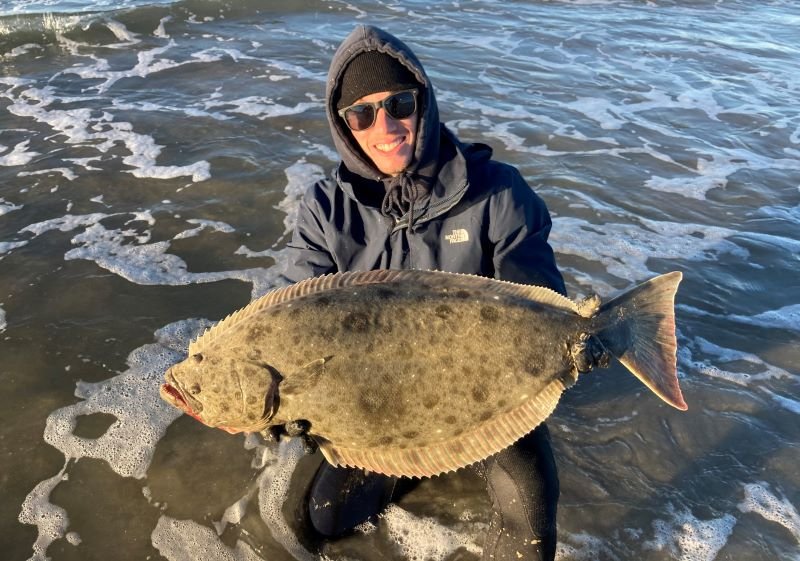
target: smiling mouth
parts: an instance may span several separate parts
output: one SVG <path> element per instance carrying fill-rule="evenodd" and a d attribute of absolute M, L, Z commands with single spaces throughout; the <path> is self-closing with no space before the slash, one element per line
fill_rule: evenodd
<path fill-rule="evenodd" d="M 383 143 L 375 144 L 376 149 L 382 152 L 389 152 L 393 150 L 399 146 L 405 141 L 405 137 L 402 137 L 390 143 Z"/>

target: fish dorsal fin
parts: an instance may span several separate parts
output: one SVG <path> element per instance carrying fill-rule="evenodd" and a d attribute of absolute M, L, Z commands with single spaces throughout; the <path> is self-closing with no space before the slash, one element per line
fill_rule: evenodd
<path fill-rule="evenodd" d="M 506 448 L 540 424 L 553 412 L 565 388 L 561 380 L 555 379 L 541 391 L 512 410 L 481 423 L 477 428 L 444 442 L 415 448 L 349 448 L 321 439 L 320 449 L 327 460 L 334 466 L 350 466 L 398 477 L 429 477 L 456 470 L 484 459 Z"/>
<path fill-rule="evenodd" d="M 469 274 L 419 270 L 398 270 L 382 269 L 380 270 L 336 273 L 310 278 L 289 286 L 273 290 L 239 310 L 233 313 L 208 330 L 189 345 L 189 353 L 194 354 L 201 351 L 215 340 L 219 334 L 233 327 L 265 309 L 305 296 L 334 289 L 384 283 L 400 282 L 425 283 L 431 286 L 451 286 L 455 289 L 471 289 L 526 299 L 577 313 L 578 308 L 575 302 L 546 287 L 520 284 Z"/>
<path fill-rule="evenodd" d="M 393 280 L 397 273 L 401 273 L 409 271 L 384 270 L 363 272 L 349 272 L 328 274 L 303 280 L 289 286 L 274 289 L 242 308 L 234 312 L 207 330 L 189 345 L 189 355 L 200 352 L 217 338 L 219 334 L 231 328 L 266 309 L 304 296 L 338 288 L 353 286 L 386 282 Z"/>

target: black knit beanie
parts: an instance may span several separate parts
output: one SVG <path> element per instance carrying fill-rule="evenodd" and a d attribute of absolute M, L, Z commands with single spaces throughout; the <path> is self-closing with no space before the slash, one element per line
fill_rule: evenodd
<path fill-rule="evenodd" d="M 356 100 L 373 93 L 387 91 L 396 91 L 422 87 L 409 69 L 393 56 L 377 51 L 365 51 L 354 58 L 346 67 L 341 77 L 337 95 L 336 106 L 338 110 L 353 104 Z"/>

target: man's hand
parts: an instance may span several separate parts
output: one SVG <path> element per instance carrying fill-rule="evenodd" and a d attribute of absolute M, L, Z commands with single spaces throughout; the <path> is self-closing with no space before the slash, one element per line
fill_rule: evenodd
<path fill-rule="evenodd" d="M 285 423 L 285 425 L 275 425 L 268 428 L 264 433 L 265 439 L 274 442 L 279 442 L 282 437 L 301 437 L 304 445 L 304 450 L 306 454 L 312 454 L 317 450 L 318 446 L 309 432 L 311 426 L 310 422 L 303 420 L 296 420 Z"/>
<path fill-rule="evenodd" d="M 597 337 L 586 333 L 582 333 L 578 342 L 573 345 L 571 352 L 576 369 L 580 373 L 585 373 L 590 371 L 596 367 L 605 368 L 609 366 L 611 355 Z"/>

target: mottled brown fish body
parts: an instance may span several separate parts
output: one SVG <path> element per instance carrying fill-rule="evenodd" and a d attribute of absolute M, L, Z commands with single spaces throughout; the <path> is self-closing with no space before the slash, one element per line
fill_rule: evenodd
<path fill-rule="evenodd" d="M 301 419 L 310 421 L 311 433 L 319 438 L 324 455 L 334 464 L 347 464 L 394 475 L 431 475 L 458 468 L 495 453 L 527 433 L 552 412 L 562 391 L 578 377 L 570 351 L 584 334 L 597 334 L 608 327 L 608 322 L 581 316 L 573 302 L 547 289 L 512 284 L 466 275 L 413 271 L 378 271 L 321 277 L 267 295 L 210 330 L 190 347 L 190 358 L 169 371 L 166 385 L 185 396 L 186 388 L 195 390 L 183 408 L 208 424 L 235 430 L 260 430 L 266 426 Z"/>
<path fill-rule="evenodd" d="M 505 413 L 552 381 L 570 374 L 572 368 L 565 341 L 578 338 L 580 317 L 552 309 L 533 310 L 536 304 L 510 296 L 495 298 L 464 290 L 456 294 L 421 284 L 406 284 L 393 290 L 381 285 L 338 290 L 305 298 L 302 305 L 284 304 L 270 311 L 269 323 L 274 326 L 271 344 L 274 356 L 283 347 L 285 360 L 269 362 L 290 380 L 293 373 L 319 357 L 325 357 L 324 374 L 301 390 L 288 396 L 283 393 L 275 422 L 309 419 L 316 432 L 330 440 L 358 447 L 426 445 L 447 425 L 447 433 L 438 439 L 457 436 L 461 428 Z M 326 304 L 334 297 L 336 306 Z"/>

